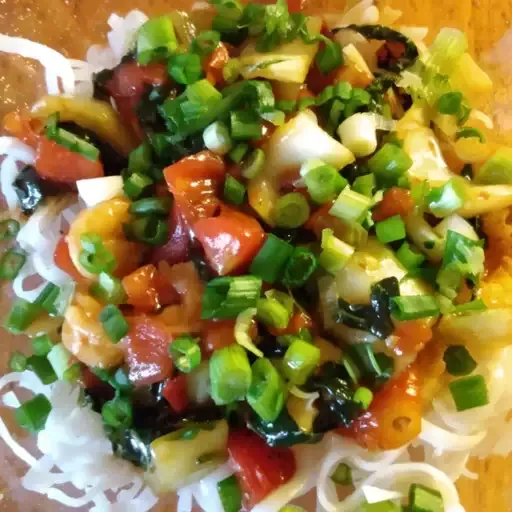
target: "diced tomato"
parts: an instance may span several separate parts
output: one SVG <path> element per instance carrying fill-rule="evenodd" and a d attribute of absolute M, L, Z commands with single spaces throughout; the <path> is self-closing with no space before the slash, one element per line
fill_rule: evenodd
<path fill-rule="evenodd" d="M 333 230 L 334 235 L 342 239 L 346 237 L 348 230 L 352 229 L 350 226 L 339 219 L 333 216 L 329 213 L 333 203 L 331 202 L 324 205 L 312 214 L 304 226 L 307 229 L 313 232 L 320 240 L 323 230 L 328 228 Z"/>
<path fill-rule="evenodd" d="M 158 317 L 164 322 L 168 330 L 176 335 L 183 334 L 195 334 L 201 332 L 201 310 L 203 290 L 203 285 L 197 272 L 192 262 L 176 264 L 171 267 L 163 261 L 159 267 L 159 269 L 173 286 L 180 298 L 181 304 L 166 307 Z"/>
<path fill-rule="evenodd" d="M 106 382 L 102 380 L 96 375 L 85 365 L 81 365 L 80 370 L 80 382 L 81 386 L 85 389 L 94 397 L 100 397 L 104 400 L 109 400 L 114 398 L 115 392 L 113 388 Z"/>
<path fill-rule="evenodd" d="M 339 428 L 338 432 L 346 436 L 354 438 L 358 444 L 369 450 L 389 450 L 396 449 L 406 444 L 418 436 L 421 432 L 422 400 L 420 395 L 422 380 L 418 371 L 414 366 L 410 366 L 402 374 L 388 382 L 383 388 L 375 393 L 374 398 L 368 410 L 362 413 L 352 424 L 349 428 Z"/>
<path fill-rule="evenodd" d="M 156 264 L 161 261 L 165 261 L 171 265 L 188 261 L 190 239 L 190 235 L 185 222 L 177 204 L 174 202 L 169 219 L 168 225 L 169 233 L 169 240 L 165 245 L 158 247 L 152 252 L 151 261 Z"/>
<path fill-rule="evenodd" d="M 243 493 L 244 505 L 249 509 L 261 501 L 273 491 L 290 480 L 294 476 L 296 469 L 296 463 L 294 453 L 288 448 L 273 448 L 267 445 L 265 441 L 254 433 L 246 429 L 231 430 L 228 439 L 228 450 L 230 461 L 234 468 L 237 479 Z"/>
<path fill-rule="evenodd" d="M 280 336 L 290 334 L 298 334 L 301 329 L 311 329 L 313 326 L 312 318 L 303 311 L 300 310 L 295 312 L 291 318 L 287 327 L 283 329 L 279 329 L 270 327 L 268 329 L 271 334 L 275 336 Z"/>
<path fill-rule="evenodd" d="M 433 331 L 425 320 L 420 319 L 401 322 L 397 322 L 394 334 L 397 338 L 397 341 L 393 348 L 397 355 L 407 354 L 410 355 L 416 354 L 433 338 Z"/>
<path fill-rule="evenodd" d="M 130 380 L 136 385 L 149 385 L 163 380 L 173 375 L 173 364 L 168 352 L 168 346 L 173 340 L 173 332 L 158 317 L 142 314 L 127 319 L 131 329 L 122 341 L 126 350 L 126 360 L 128 367 Z"/>
<path fill-rule="evenodd" d="M 54 262 L 56 266 L 73 278 L 73 280 L 79 282 L 84 280 L 84 277 L 81 275 L 71 259 L 67 240 L 67 236 L 62 236 L 57 244 L 54 254 Z"/>
<path fill-rule="evenodd" d="M 3 117 L 3 126 L 6 131 L 24 142 L 35 149 L 37 146 L 40 136 L 39 134 L 43 126 L 42 121 L 25 116 L 21 116 L 18 112 L 12 112 Z"/>
<path fill-rule="evenodd" d="M 127 126 L 129 126 L 133 133 L 142 139 L 142 134 L 135 110 L 138 103 L 146 90 L 147 86 L 155 86 L 162 85 L 167 78 L 166 68 L 164 64 L 157 63 L 146 66 L 140 66 L 135 62 L 126 62 L 117 67 L 114 71 L 113 77 L 106 83 L 106 89 L 113 98 L 115 102 L 121 117 Z"/>
<path fill-rule="evenodd" d="M 382 201 L 378 203 L 373 211 L 372 216 L 373 220 L 377 222 L 396 215 L 401 215 L 402 217 L 406 217 L 414 210 L 414 203 L 409 190 L 397 187 L 391 187 L 384 195 Z"/>
<path fill-rule="evenodd" d="M 169 404 L 172 409 L 177 413 L 182 413 L 187 407 L 189 403 L 187 380 L 186 375 L 181 375 L 167 380 L 162 391 L 162 394 Z"/>
<path fill-rule="evenodd" d="M 197 220 L 213 216 L 218 210 L 220 203 L 217 197 L 224 180 L 226 172 L 225 165 L 221 157 L 209 151 L 203 151 L 195 155 L 187 157 L 168 167 L 164 171 L 164 175 L 170 190 L 174 196 L 176 204 L 188 228 L 192 229 Z"/>
<path fill-rule="evenodd" d="M 306 80 L 307 88 L 315 95 L 319 94 L 327 87 L 334 84 L 339 69 L 335 69 L 327 74 L 322 73 L 317 66 L 316 62 L 314 62 L 309 71 Z M 321 45 L 325 45 L 322 42 Z"/>
<path fill-rule="evenodd" d="M 158 284 L 157 279 L 157 270 L 154 265 L 150 264 L 142 267 L 136 270 L 127 276 L 123 278 L 122 283 L 128 298 L 127 302 L 141 312 L 153 312 L 159 309 L 160 305 L 157 288 Z"/>
<path fill-rule="evenodd" d="M 213 85 L 220 86 L 224 85 L 223 69 L 229 60 L 230 56 L 228 46 L 224 43 L 220 43 L 210 56 L 208 56 L 204 63 L 204 69 L 206 77 Z"/>
<path fill-rule="evenodd" d="M 95 178 L 104 176 L 103 166 L 100 160 L 93 161 L 60 145 L 53 141 L 41 136 L 38 142 L 35 166 L 38 174 L 42 177 L 58 183 L 74 183 L 79 180 L 84 179 Z"/>
<path fill-rule="evenodd" d="M 200 220 L 193 226 L 196 237 L 203 247 L 207 259 L 211 267 L 220 275 L 225 275 L 241 271 L 249 264 L 256 255 L 263 243 L 265 235 L 264 231 L 256 219 L 245 214 L 224 206 L 219 216 Z"/>

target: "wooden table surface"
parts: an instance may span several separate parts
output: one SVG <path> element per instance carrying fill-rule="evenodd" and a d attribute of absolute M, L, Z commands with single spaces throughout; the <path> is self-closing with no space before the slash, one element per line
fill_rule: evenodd
<path fill-rule="evenodd" d="M 512 32 L 509 27 L 512 16 L 512 0 L 377 0 L 378 7 L 390 6 L 404 11 L 400 24 L 430 27 L 430 38 L 442 27 L 450 26 L 458 28 L 467 33 L 471 50 L 486 67 L 492 70 L 496 86 L 496 90 L 486 109 L 493 119 L 500 132 L 500 137 L 512 143 L 512 59 L 508 56 L 512 50 Z M 83 58 L 89 45 L 102 41 L 107 28 L 106 21 L 111 12 L 122 14 L 137 7 L 149 15 L 165 11 L 171 8 L 185 8 L 192 2 L 184 0 L 0 0 L 0 32 L 29 38 L 46 44 L 76 58 Z M 480 475 L 478 482 L 462 478 L 458 485 L 467 512 L 507 512 L 504 494 L 512 491 L 512 457 L 505 459 L 495 457 L 485 461 L 472 460 L 469 467 Z M 23 59 L 7 58 L 0 53 L 0 114 L 31 103 L 44 92 L 36 66 L 28 65 Z M 26 503 L 18 509 L 7 495 L 2 511 L 54 510 L 58 508 L 33 506 Z M 345 0 L 311 0 L 313 6 L 323 11 L 341 9 Z M 8 351 L 4 339 L 4 349 L 0 355 L 1 372 L 4 367 Z"/>

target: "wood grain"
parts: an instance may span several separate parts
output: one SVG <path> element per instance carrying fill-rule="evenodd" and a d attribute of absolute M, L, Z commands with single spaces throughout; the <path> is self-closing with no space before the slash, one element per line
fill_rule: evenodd
<path fill-rule="evenodd" d="M 496 85 L 494 94 L 484 107 L 494 120 L 500 138 L 512 143 L 512 60 L 509 56 L 512 49 L 512 32 L 509 27 L 512 16 L 512 0 L 377 0 L 379 8 L 387 6 L 402 10 L 403 14 L 400 24 L 430 27 L 429 38 L 436 34 L 440 28 L 448 26 L 459 28 L 468 34 L 471 51 L 492 74 Z M 170 8 L 185 8 L 191 3 L 185 0 L 105 0 L 101 2 L 94 0 L 0 0 L 0 32 L 25 37 L 42 42 L 76 58 L 83 58 L 86 50 L 91 44 L 103 41 L 107 28 L 106 21 L 111 12 L 122 14 L 137 7 L 149 15 L 164 12 Z M 471 460 L 469 468 L 481 477 L 476 481 L 462 478 L 458 485 L 467 512 L 504 512 L 510 510 L 510 496 L 506 499 L 512 488 L 512 456 L 507 459 L 494 457 L 488 460 Z M 22 59 L 0 55 L 0 115 L 10 110 L 30 104 L 44 91 L 39 67 Z M 24 512 L 61 509 L 13 496 L 2 501 L 2 489 L 0 484 L 0 508 L 9 512 L 19 510 Z M 4 463 L 3 478 L 14 482 L 19 474 L 12 457 L 0 451 Z M 342 9 L 344 2 L 339 0 L 311 0 L 311 6 L 322 11 Z M 0 363 L 5 363 L 12 342 L 5 339 Z"/>

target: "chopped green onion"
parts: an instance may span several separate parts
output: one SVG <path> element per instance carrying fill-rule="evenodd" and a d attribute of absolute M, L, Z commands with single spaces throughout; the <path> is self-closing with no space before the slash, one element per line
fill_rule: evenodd
<path fill-rule="evenodd" d="M 353 401 L 360 404 L 364 410 L 368 409 L 373 399 L 373 394 L 371 390 L 365 387 L 359 387 L 355 392 L 353 396 Z"/>
<path fill-rule="evenodd" d="M 372 205 L 372 200 L 369 198 L 352 190 L 347 186 L 342 191 L 329 211 L 329 214 L 349 223 L 356 222 L 361 222 L 366 216 L 369 209 Z"/>
<path fill-rule="evenodd" d="M 253 179 L 263 170 L 265 162 L 265 154 L 263 150 L 259 148 L 254 148 L 251 152 L 242 162 L 241 167 L 241 173 L 243 177 L 249 180 Z"/>
<path fill-rule="evenodd" d="M 90 290 L 92 295 L 100 299 L 105 302 L 112 304 L 120 304 L 124 302 L 126 298 L 126 293 L 120 279 L 107 273 L 103 272 L 99 275 L 99 281 L 91 285 Z"/>
<path fill-rule="evenodd" d="M 430 192 L 426 196 L 426 201 L 431 212 L 438 218 L 446 217 L 460 209 L 464 204 L 464 190 L 459 181 L 451 180 L 441 186 L 432 188 Z"/>
<path fill-rule="evenodd" d="M 449 345 L 444 353 L 443 359 L 446 365 L 446 368 L 449 374 L 455 376 L 466 376 L 473 372 L 477 366 L 477 364 L 466 347 L 462 345 Z"/>
<path fill-rule="evenodd" d="M 240 401 L 244 400 L 251 383 L 252 376 L 251 369 L 246 351 L 241 345 L 236 344 L 215 351 L 212 356 L 209 363 L 209 370 L 211 386 L 211 397 L 217 405 L 225 405 L 236 401 Z"/>
<path fill-rule="evenodd" d="M 285 286 L 289 288 L 297 288 L 303 286 L 306 282 L 313 274 L 318 266 L 318 260 L 311 250 L 305 247 L 297 247 L 294 250 L 284 269 L 284 273 L 282 281 Z"/>
<path fill-rule="evenodd" d="M 152 150 L 151 146 L 148 142 L 144 142 L 135 149 L 130 152 L 128 159 L 128 168 L 129 174 L 135 173 L 139 173 L 143 175 L 147 174 L 151 168 L 152 162 Z"/>
<path fill-rule="evenodd" d="M 130 224 L 124 224 L 126 238 L 135 240 L 151 246 L 160 246 L 165 244 L 168 240 L 169 233 L 167 220 L 151 216 L 152 217 L 144 217 L 136 219 Z"/>
<path fill-rule="evenodd" d="M 9 366 L 12 371 L 17 372 L 24 372 L 27 368 L 27 358 L 22 352 L 16 351 L 11 354 L 9 361 Z"/>
<path fill-rule="evenodd" d="M 297 106 L 297 101 L 295 100 L 279 100 L 277 101 L 276 102 L 276 108 L 286 113 L 286 114 L 290 114 L 294 112 L 296 110 Z"/>
<path fill-rule="evenodd" d="M 31 433 L 36 433 L 44 429 L 48 417 L 52 408 L 51 404 L 47 397 L 43 394 L 39 394 L 31 399 L 23 403 L 24 404 L 15 410 L 15 418 L 18 425 Z"/>
<path fill-rule="evenodd" d="M 437 106 L 437 110 L 442 114 L 453 115 L 458 115 L 460 111 L 461 106 L 463 97 L 462 93 L 457 91 L 453 91 L 444 94 L 439 98 Z"/>
<path fill-rule="evenodd" d="M 361 377 L 361 372 L 358 366 L 352 357 L 348 353 L 344 353 L 343 356 L 342 363 L 350 378 L 350 379 L 355 386 L 359 386 L 359 381 Z"/>
<path fill-rule="evenodd" d="M 348 486 L 348 485 L 352 485 L 352 471 L 350 467 L 345 463 L 340 463 L 333 472 L 330 477 L 336 484 Z"/>
<path fill-rule="evenodd" d="M 111 252 L 106 249 L 100 236 L 95 233 L 83 233 L 80 239 L 83 250 L 79 255 L 79 262 L 85 270 L 93 274 L 99 274 L 103 272 L 110 273 L 114 271 L 117 265 L 114 257 Z"/>
<path fill-rule="evenodd" d="M 188 86 L 186 90 L 186 94 L 189 100 L 193 103 L 201 105 L 209 105 L 214 104 L 222 99 L 222 93 L 217 90 L 207 79 L 202 79 Z"/>
<path fill-rule="evenodd" d="M 417 268 L 426 260 L 425 256 L 421 253 L 413 246 L 407 242 L 403 242 L 403 243 L 396 253 L 396 256 L 400 263 L 408 270 L 412 270 Z"/>
<path fill-rule="evenodd" d="M 455 306 L 451 309 L 450 313 L 466 313 L 480 311 L 484 311 L 488 308 L 485 303 L 482 299 L 476 299 L 469 302 Z"/>
<path fill-rule="evenodd" d="M 387 501 L 382 501 L 374 503 L 364 503 L 358 512 L 405 512 L 405 509 L 391 500 L 385 500 Z M 412 512 L 411 510 L 406 512 Z"/>
<path fill-rule="evenodd" d="M 439 305 L 435 297 L 428 295 L 413 295 L 415 296 L 393 297 L 391 298 L 392 304 L 392 315 L 399 321 L 404 321 L 435 316 L 439 315 Z"/>
<path fill-rule="evenodd" d="M 206 148 L 215 153 L 220 155 L 224 155 L 228 153 L 232 150 L 233 144 L 228 128 L 225 124 L 219 121 L 216 121 L 205 128 L 203 135 L 203 140 Z"/>
<path fill-rule="evenodd" d="M 235 475 L 232 475 L 227 478 L 217 483 L 217 487 L 222 507 L 224 512 L 239 512 L 242 508 L 242 494 Z"/>
<path fill-rule="evenodd" d="M 252 339 L 250 333 L 254 318 L 257 312 L 257 308 L 249 308 L 237 315 L 234 332 L 236 342 L 250 352 L 259 357 L 263 357 L 263 352 L 257 348 Z"/>
<path fill-rule="evenodd" d="M 100 154 L 99 150 L 95 146 L 71 133 L 61 128 L 58 128 L 54 137 L 51 137 L 47 135 L 50 140 L 54 140 L 58 144 L 73 152 L 78 154 L 92 161 L 98 161 Z"/>
<path fill-rule="evenodd" d="M 220 34 L 216 31 L 211 30 L 209 31 L 203 31 L 191 42 L 190 47 L 190 51 L 202 57 L 209 55 L 216 49 L 220 42 Z"/>
<path fill-rule="evenodd" d="M 287 350 L 283 358 L 282 371 L 284 376 L 294 385 L 303 385 L 319 364 L 320 360 L 320 349 L 317 347 L 301 339 L 295 339 Z"/>
<path fill-rule="evenodd" d="M 283 381 L 276 369 L 268 359 L 264 358 L 259 358 L 252 366 L 252 377 L 251 384 L 247 393 L 247 401 L 254 411 L 266 422 L 271 422 L 275 421 L 283 409 L 285 402 L 285 386 Z"/>
<path fill-rule="evenodd" d="M 125 194 L 129 199 L 134 200 L 138 199 L 145 191 L 149 186 L 153 184 L 153 180 L 148 176 L 135 172 L 128 177 L 124 182 L 123 189 Z"/>
<path fill-rule="evenodd" d="M 19 250 L 13 249 L 9 249 L 5 251 L 0 260 L 0 280 L 14 280 L 25 263 L 26 259 L 25 253 Z"/>
<path fill-rule="evenodd" d="M 36 304 L 30 303 L 22 299 L 16 299 L 4 323 L 4 327 L 11 332 L 15 334 L 18 334 L 25 331 L 36 319 L 40 315 L 42 311 L 40 306 Z"/>
<path fill-rule="evenodd" d="M 101 312 L 99 316 L 99 319 L 102 324 L 104 331 L 113 343 L 117 343 L 129 332 L 129 324 L 128 324 L 119 308 L 111 304 L 105 307 Z"/>
<path fill-rule="evenodd" d="M 0 241 L 10 240 L 16 237 L 20 229 L 20 223 L 13 219 L 8 219 L 0 222 Z"/>
<path fill-rule="evenodd" d="M 38 305 L 44 310 L 48 313 L 53 315 L 57 314 L 56 302 L 61 292 L 61 290 L 58 286 L 53 283 L 49 282 L 44 288 L 38 296 L 34 302 L 34 304 Z"/>
<path fill-rule="evenodd" d="M 238 58 L 230 58 L 222 70 L 223 76 L 224 81 L 228 84 L 233 83 L 240 76 L 240 72 L 242 67 L 241 62 Z"/>
<path fill-rule="evenodd" d="M 455 140 L 459 140 L 461 138 L 478 138 L 481 144 L 486 142 L 485 136 L 483 134 L 479 129 L 471 127 L 464 127 L 457 131 L 455 136 Z"/>
<path fill-rule="evenodd" d="M 321 266 L 331 274 L 335 275 L 344 268 L 355 251 L 354 247 L 347 244 L 334 236 L 333 231 L 329 229 L 324 229 L 322 232 L 322 239 L 321 243 L 322 251 L 320 254 L 318 261 Z"/>
<path fill-rule="evenodd" d="M 475 179 L 476 182 L 480 184 L 504 184 L 508 185 L 512 184 L 512 149 L 503 147 L 497 150 L 484 164 L 480 169 Z"/>
<path fill-rule="evenodd" d="M 103 405 L 101 413 L 105 424 L 118 429 L 127 429 L 132 425 L 133 417 L 133 407 L 131 402 L 127 397 L 117 396 Z"/>
<path fill-rule="evenodd" d="M 203 296 L 201 319 L 228 318 L 235 318 L 242 312 L 249 308 L 255 308 L 261 293 L 262 279 L 252 276 L 241 276 L 237 277 L 221 277 L 214 279 L 207 283 Z"/>
<path fill-rule="evenodd" d="M 368 160 L 367 165 L 371 172 L 376 176 L 379 186 L 383 186 L 387 187 L 396 185 L 400 177 L 406 173 L 413 163 L 412 159 L 402 148 L 390 143 L 386 143 Z"/>
<path fill-rule="evenodd" d="M 141 217 L 152 216 L 156 215 L 167 216 L 172 206 L 172 198 L 168 197 L 164 198 L 154 197 L 149 198 L 143 198 L 131 203 L 129 207 L 129 213 Z"/>
<path fill-rule="evenodd" d="M 230 159 L 235 163 L 241 163 L 249 149 L 249 147 L 247 143 L 238 143 L 229 154 Z"/>
<path fill-rule="evenodd" d="M 178 43 L 171 18 L 166 15 L 149 19 L 139 30 L 137 40 L 137 59 L 140 64 L 145 65 L 149 64 L 152 60 L 166 58 L 177 49 Z"/>
<path fill-rule="evenodd" d="M 183 373 L 189 373 L 197 367 L 201 362 L 201 352 L 197 338 L 195 339 L 188 335 L 181 335 L 172 342 L 168 347 L 169 353 L 176 367 Z"/>
<path fill-rule="evenodd" d="M 359 343 L 352 346 L 351 349 L 353 356 L 353 360 L 357 362 L 363 376 L 370 375 L 374 377 L 378 377 L 382 375 L 382 371 L 373 349 L 373 345 L 369 343 Z"/>
<path fill-rule="evenodd" d="M 48 361 L 59 379 L 63 379 L 66 371 L 73 365 L 74 359 L 72 353 L 61 343 L 53 345 L 47 356 Z"/>
<path fill-rule="evenodd" d="M 406 236 L 406 232 L 405 225 L 400 215 L 396 215 L 386 219 L 375 224 L 375 229 L 377 237 L 380 242 L 385 244 L 393 242 L 399 240 L 403 240 Z"/>
<path fill-rule="evenodd" d="M 376 185 L 375 174 L 365 174 L 367 175 L 358 176 L 354 181 L 352 187 L 354 191 L 359 193 L 367 197 L 372 198 Z"/>
<path fill-rule="evenodd" d="M 250 274 L 260 277 L 265 282 L 272 284 L 279 278 L 288 261 L 294 252 L 294 248 L 287 242 L 282 240 L 273 234 L 269 234 L 265 242 L 258 253 L 253 260 L 249 269 Z"/>
<path fill-rule="evenodd" d="M 172 56 L 168 63 L 168 74 L 178 83 L 188 85 L 193 83 L 201 79 L 202 75 L 201 60 L 199 56 L 195 54 L 184 53 Z"/>
<path fill-rule="evenodd" d="M 289 294 L 285 292 L 276 289 L 272 289 L 265 292 L 265 297 L 269 299 L 273 299 L 278 301 L 284 306 L 287 311 L 289 316 L 291 317 L 294 311 L 295 307 L 295 301 L 293 297 Z"/>
<path fill-rule="evenodd" d="M 54 345 L 52 340 L 48 334 L 42 334 L 32 339 L 32 349 L 34 354 L 40 356 L 47 356 L 50 351 Z"/>
<path fill-rule="evenodd" d="M 301 194 L 297 192 L 291 192 L 279 198 L 276 204 L 274 214 L 274 219 L 276 226 L 291 229 L 300 227 L 307 221 L 310 215 L 310 207 L 305 197 Z"/>
<path fill-rule="evenodd" d="M 47 385 L 52 383 L 57 380 L 57 376 L 50 363 L 46 357 L 33 355 L 27 358 L 27 368 L 34 372 L 39 378 L 43 384 Z"/>
<path fill-rule="evenodd" d="M 225 179 L 223 196 L 226 201 L 233 204 L 239 205 L 243 204 L 245 198 L 246 192 L 246 188 L 244 184 L 239 181 L 228 174 Z"/>
<path fill-rule="evenodd" d="M 280 302 L 278 300 L 266 298 L 267 299 L 259 299 L 257 305 L 257 316 L 258 320 L 271 327 L 282 329 L 286 328 L 290 319 L 290 314 L 286 307 Z"/>
<path fill-rule="evenodd" d="M 253 112 L 243 110 L 245 111 L 235 111 L 230 113 L 231 129 L 231 135 L 234 140 L 259 140 L 262 136 L 262 125 L 257 115 Z"/>
<path fill-rule="evenodd" d="M 312 169 L 307 172 L 304 177 L 304 182 L 313 201 L 319 204 L 323 204 L 326 203 L 334 198 L 336 194 L 338 171 L 332 166 L 326 164 Z"/>
<path fill-rule="evenodd" d="M 325 47 L 318 52 L 315 59 L 318 68 L 323 74 L 327 74 L 339 67 L 343 64 L 343 55 L 341 45 L 337 41 L 324 37 L 323 40 Z"/>
<path fill-rule="evenodd" d="M 458 412 L 487 405 L 489 403 L 487 386 L 484 377 L 480 375 L 473 375 L 460 378 L 449 383 L 449 389 Z"/>
<path fill-rule="evenodd" d="M 441 493 L 437 490 L 418 484 L 411 484 L 409 491 L 409 509 L 413 512 L 444 512 L 445 509 Z"/>
<path fill-rule="evenodd" d="M 74 363 L 65 370 L 62 377 L 62 380 L 70 382 L 75 383 L 80 379 L 81 375 L 81 364 L 79 363 Z"/>

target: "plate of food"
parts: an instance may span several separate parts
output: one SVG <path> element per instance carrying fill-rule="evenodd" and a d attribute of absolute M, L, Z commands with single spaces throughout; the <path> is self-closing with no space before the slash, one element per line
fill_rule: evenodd
<path fill-rule="evenodd" d="M 240 3 L 236 0 L 217 0 L 185 6 L 141 5 L 64 6 L 34 23 L 14 6 L 1 16 L 0 54 L 5 76 L 0 143 L 0 185 L 4 203 L 0 224 L 4 349 L 0 394 L 1 478 L 5 510 L 177 511 L 234 512 L 457 512 L 511 508 L 504 459 L 512 449 L 508 372 L 512 371 L 512 262 L 512 149 L 507 146 L 507 110 L 496 106 L 507 78 L 496 78 L 506 50 L 506 38 L 478 60 L 471 49 L 472 34 L 434 19 L 431 25 L 391 7 L 364 0 L 331 10 L 312 2 Z M 495 501 L 481 499 L 487 486 Z"/>

